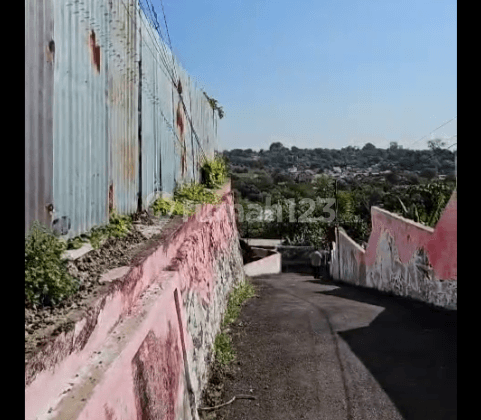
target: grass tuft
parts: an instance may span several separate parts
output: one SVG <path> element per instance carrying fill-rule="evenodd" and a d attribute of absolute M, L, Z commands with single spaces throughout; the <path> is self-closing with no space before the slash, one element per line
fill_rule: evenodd
<path fill-rule="evenodd" d="M 248 280 L 244 281 L 234 288 L 229 297 L 226 311 L 222 325 L 223 331 L 216 336 L 214 344 L 214 351 L 216 359 L 220 364 L 225 366 L 235 359 L 235 352 L 232 346 L 232 340 L 225 330 L 226 327 L 238 318 L 243 303 L 250 298 L 254 297 L 256 295 L 254 287 Z"/>

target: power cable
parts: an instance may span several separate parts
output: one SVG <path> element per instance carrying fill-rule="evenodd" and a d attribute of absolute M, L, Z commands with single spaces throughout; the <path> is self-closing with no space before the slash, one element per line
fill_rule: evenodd
<path fill-rule="evenodd" d="M 170 53 L 173 65 L 171 69 L 168 64 L 166 41 L 162 34 L 161 27 L 158 23 L 154 7 L 150 1 L 146 0 L 148 8 L 146 8 L 142 5 L 142 0 L 139 0 L 139 18 L 141 10 L 147 19 L 151 21 L 151 25 L 145 25 L 154 47 L 162 63 L 162 66 L 157 59 L 156 55 L 149 45 L 144 43 L 150 51 L 152 57 L 164 74 L 178 90 L 177 75 L 171 41 L 164 9 L 162 1 L 163 15 L 170 47 Z M 182 96 L 179 91 L 179 96 L 197 143 L 204 158 L 206 158 L 206 155 L 201 144 L 193 123 Z M 109 55 L 114 57 L 122 62 L 120 65 L 122 70 L 128 64 L 115 49 L 111 40 L 107 40 L 106 44 L 109 48 Z M 173 133 L 180 146 L 185 149 L 184 145 L 177 135 L 176 131 L 165 116 L 161 109 L 160 112 L 168 127 Z M 129 16 L 132 23 L 133 21 L 137 31 L 138 29 L 136 20 L 132 20 L 133 17 L 126 4 L 121 0 L 120 2 Z M 159 97 L 153 93 L 149 87 L 149 91 L 152 103 L 160 103 Z M 89 14 L 87 10 L 84 11 L 85 18 L 95 26 L 93 19 Z M 153 37 L 152 30 L 153 26 L 163 42 L 161 42 Z M 126 72 L 130 73 L 131 81 L 135 78 L 135 71 L 129 68 Z M 139 75 L 150 88 L 150 84 L 143 73 Z M 132 59 L 132 51 L 130 48 L 127 52 L 128 58 Z M 80 4 L 85 4 L 81 0 Z M 159 44 L 162 50 L 158 48 Z"/>
<path fill-rule="evenodd" d="M 439 129 L 446 125 L 458 117 L 456 116 L 454 117 L 448 121 L 444 123 L 440 126 L 435 129 L 428 134 L 424 136 L 412 143 L 407 146 L 408 147 L 409 147 L 417 143 L 433 133 Z"/>
<path fill-rule="evenodd" d="M 163 0 L 161 0 L 161 5 L 164 18 L 165 26 L 166 26 L 166 30 L 169 42 L 170 50 L 172 51 L 172 55 L 173 67 L 175 73 L 175 65 L 173 57 L 173 50 L 170 36 L 167 22 L 164 9 Z"/>
<path fill-rule="evenodd" d="M 171 74 L 171 76 L 173 85 L 177 88 L 179 95 L 181 101 L 183 106 L 184 112 L 189 121 L 192 131 L 196 139 L 196 141 L 203 155 L 204 159 L 206 159 L 206 155 L 201 144 L 186 106 L 177 82 L 177 75 L 175 81 Z M 169 32 L 163 4 L 163 1 L 161 0 L 163 15 L 170 47 L 173 65 L 173 73 L 176 74 L 174 59 L 171 40 Z M 150 6 L 155 17 L 156 22 L 157 21 L 155 12 L 152 4 L 150 1 Z"/>

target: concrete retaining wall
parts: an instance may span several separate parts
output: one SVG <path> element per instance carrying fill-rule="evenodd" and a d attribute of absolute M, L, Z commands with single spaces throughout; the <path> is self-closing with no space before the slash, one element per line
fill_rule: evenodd
<path fill-rule="evenodd" d="M 355 243 L 341 228 L 338 231 L 331 257 L 331 276 L 335 279 L 396 294 L 402 296 L 406 296 L 448 309 L 457 309 L 457 196 L 455 191 L 452 196 L 438 223 L 433 229 L 373 206 L 371 211 L 372 219 L 372 231 L 366 251 Z"/>
<path fill-rule="evenodd" d="M 282 257 L 280 253 L 274 251 L 266 250 L 259 248 L 252 248 L 255 250 L 256 254 L 262 256 L 262 258 L 256 261 L 244 265 L 245 274 L 252 277 L 261 275 L 270 274 L 276 274 L 282 272 Z"/>
<path fill-rule="evenodd" d="M 203 206 L 196 216 L 171 227 L 166 240 L 155 244 L 135 262 L 125 276 L 105 286 L 99 297 L 93 299 L 88 311 L 73 316 L 71 329 L 51 338 L 48 344 L 25 363 L 25 401 L 26 419 L 81 419 L 112 420 L 151 419 L 188 420 L 198 418 L 197 408 L 207 377 L 214 339 L 219 330 L 228 295 L 233 286 L 245 279 L 229 184 L 224 189 L 223 204 L 216 206 Z"/>

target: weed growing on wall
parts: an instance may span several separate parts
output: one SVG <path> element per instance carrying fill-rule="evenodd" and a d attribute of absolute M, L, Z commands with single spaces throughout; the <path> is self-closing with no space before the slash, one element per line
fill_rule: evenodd
<path fill-rule="evenodd" d="M 81 248 L 88 240 L 83 236 L 77 236 L 79 237 L 72 238 L 67 241 L 67 248 L 68 250 L 77 249 Z"/>
<path fill-rule="evenodd" d="M 155 215 L 192 215 L 195 211 L 195 206 L 199 204 L 219 204 L 221 201 L 221 197 L 201 184 L 197 183 L 188 183 L 176 189 L 174 193 L 173 199 L 167 198 L 160 198 L 155 201 L 152 206 Z"/>
<path fill-rule="evenodd" d="M 205 160 L 202 166 L 202 173 L 203 183 L 209 188 L 219 188 L 223 185 L 226 180 L 228 176 L 228 165 L 224 156 L 217 156 L 212 160 Z"/>
<path fill-rule="evenodd" d="M 132 217 L 128 216 L 120 215 L 113 211 L 108 224 L 109 225 L 96 227 L 92 228 L 90 232 L 68 240 L 67 243 L 67 249 L 77 249 L 89 241 L 94 249 L 98 249 L 102 241 L 110 237 L 121 238 L 125 237 L 132 229 Z"/>
<path fill-rule="evenodd" d="M 25 239 L 25 297 L 26 303 L 34 306 L 39 305 L 54 305 L 73 293 L 77 290 L 78 284 L 76 280 L 67 273 L 66 262 L 62 257 L 63 252 L 67 249 L 67 243 L 55 236 L 52 231 L 38 222 L 34 222 L 28 234 Z"/>
<path fill-rule="evenodd" d="M 226 365 L 235 359 L 235 353 L 232 347 L 232 342 L 230 337 L 225 333 L 221 333 L 216 336 L 214 344 L 214 349 L 216 360 L 222 365 Z"/>
<path fill-rule="evenodd" d="M 127 216 L 119 215 L 114 212 L 110 218 L 109 224 L 107 227 L 107 232 L 109 236 L 114 237 L 125 237 L 130 231 L 132 227 L 132 220 L 131 216 Z"/>
<path fill-rule="evenodd" d="M 252 285 L 248 280 L 244 281 L 234 288 L 229 297 L 229 298 L 225 315 L 224 314 L 223 327 L 228 325 L 236 320 L 240 313 L 241 307 L 244 302 L 250 298 L 254 297 L 256 293 L 253 285 Z"/>
<path fill-rule="evenodd" d="M 243 303 L 250 298 L 255 297 L 255 289 L 251 283 L 247 280 L 245 280 L 233 289 L 229 296 L 226 310 L 223 322 L 221 327 L 225 329 L 227 326 L 235 321 L 239 315 Z M 226 365 L 235 359 L 235 352 L 232 346 L 231 338 L 226 331 L 223 331 L 217 335 L 214 344 L 214 350 L 216 361 L 222 365 Z"/>
<path fill-rule="evenodd" d="M 177 201 L 167 198 L 159 198 L 152 204 L 152 209 L 155 215 L 182 215 L 186 214 L 188 210 L 184 206 L 181 202 Z"/>

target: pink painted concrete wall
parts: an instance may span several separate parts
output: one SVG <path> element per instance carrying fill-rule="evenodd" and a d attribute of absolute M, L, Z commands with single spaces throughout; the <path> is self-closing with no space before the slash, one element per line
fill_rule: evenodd
<path fill-rule="evenodd" d="M 219 329 L 229 291 L 244 275 L 229 183 L 223 189 L 223 203 L 216 206 L 206 205 L 193 217 L 182 223 L 172 223 L 164 240 L 156 244 L 136 260 L 126 276 L 105 286 L 100 297 L 94 299 L 88 311 L 74 315 L 72 329 L 50 338 L 49 343 L 25 363 L 25 401 L 26 419 L 94 419 L 98 420 L 143 419 L 186 419 L 197 418 L 196 405 L 207 376 L 208 358 L 214 338 Z"/>
<path fill-rule="evenodd" d="M 281 254 L 277 252 L 273 251 L 267 252 L 270 254 L 258 260 L 244 265 L 244 271 L 247 276 L 257 276 L 269 274 L 276 274 L 281 272 L 282 270 Z"/>
<path fill-rule="evenodd" d="M 438 223 L 433 229 L 391 213 L 376 207 L 371 208 L 372 222 L 372 231 L 366 250 L 359 246 L 341 230 L 337 233 L 336 248 L 332 255 L 331 274 L 336 279 L 426 301 L 436 305 L 454 309 L 457 305 L 457 196 L 454 192 Z"/>

